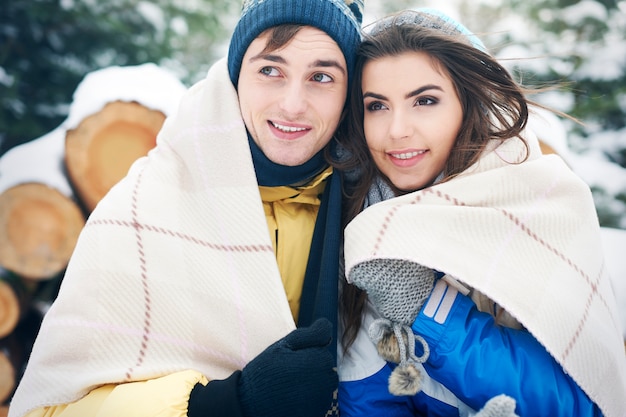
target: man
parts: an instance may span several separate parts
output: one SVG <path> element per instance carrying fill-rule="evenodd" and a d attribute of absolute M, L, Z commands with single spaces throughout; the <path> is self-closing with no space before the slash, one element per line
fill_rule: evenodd
<path fill-rule="evenodd" d="M 283 415 L 320 416 L 335 411 L 337 278 L 340 228 L 340 182 L 323 158 L 342 114 L 360 35 L 362 2 L 345 0 L 247 0 L 231 41 L 228 58 L 213 65 L 206 79 L 191 88 L 181 102 L 178 113 L 167 120 L 157 140 L 157 148 L 132 166 L 127 176 L 99 203 L 83 230 L 56 301 L 45 318 L 23 378 L 11 403 L 10 416 L 155 416 L 279 416 Z"/>

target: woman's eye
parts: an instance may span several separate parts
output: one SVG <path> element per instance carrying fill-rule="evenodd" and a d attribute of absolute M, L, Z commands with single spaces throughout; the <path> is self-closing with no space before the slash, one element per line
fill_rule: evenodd
<path fill-rule="evenodd" d="M 276 76 L 278 75 L 278 71 L 276 68 L 269 66 L 261 68 L 260 73 L 261 73 L 267 76 Z"/>
<path fill-rule="evenodd" d="M 366 109 L 369 111 L 376 111 L 385 109 L 385 107 L 382 103 L 378 102 L 372 102 L 366 105 Z"/>
<path fill-rule="evenodd" d="M 421 97 L 423 98 L 418 98 L 415 103 L 415 104 L 419 106 L 436 104 L 437 101 L 435 99 L 428 97 Z"/>
<path fill-rule="evenodd" d="M 317 82 L 324 83 L 332 82 L 334 80 L 329 75 L 322 73 L 318 73 L 313 75 L 312 79 Z"/>

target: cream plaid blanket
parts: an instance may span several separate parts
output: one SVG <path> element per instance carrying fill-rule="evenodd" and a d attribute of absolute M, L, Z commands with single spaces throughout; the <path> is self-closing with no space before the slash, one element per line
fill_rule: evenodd
<path fill-rule="evenodd" d="M 449 182 L 373 205 L 360 214 L 346 229 L 345 251 L 347 272 L 356 264 L 374 258 L 407 259 L 445 272 L 483 293 L 502 306 L 529 330 L 600 407 L 607 417 L 626 417 L 626 360 L 616 304 L 604 261 L 597 217 L 589 189 L 565 164 L 557 155 L 541 156 L 536 140 L 529 137 L 532 157 L 527 162 L 511 165 L 503 161 L 518 161 L 523 149 L 519 140 L 510 140 L 486 154 L 469 172 Z"/>
<path fill-rule="evenodd" d="M 150 379 L 180 370 L 195 369 L 210 378 L 226 378 L 233 370 L 240 369 L 266 347 L 295 328 L 276 263 L 260 198 L 244 125 L 240 115 L 236 93 L 228 77 L 226 64 L 223 59 L 212 67 L 206 79 L 192 87 L 183 98 L 178 114 L 168 119 L 159 135 L 156 148 L 132 166 L 127 177 L 114 187 L 92 213 L 80 237 L 66 273 L 59 296 L 46 315 L 26 371 L 11 405 L 11 416 L 17 416 L 41 406 L 72 402 L 101 384 Z"/>

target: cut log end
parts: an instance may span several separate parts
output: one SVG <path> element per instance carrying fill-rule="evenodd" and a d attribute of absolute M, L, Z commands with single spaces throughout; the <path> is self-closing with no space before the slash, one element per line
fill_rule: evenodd
<path fill-rule="evenodd" d="M 147 154 L 156 144 L 156 137 L 164 122 L 165 116 L 162 112 L 150 109 L 134 102 L 115 101 L 107 104 L 101 111 L 85 118 L 76 128 L 68 131 L 66 135 L 65 162 L 69 177 L 81 201 L 88 211 L 92 211 L 112 186 L 124 177 L 135 160 Z"/>
<path fill-rule="evenodd" d="M 15 388 L 16 380 L 16 373 L 14 367 L 7 355 L 0 351 L 0 403 L 4 403 L 9 397 L 12 393 Z M 1 410 L 0 412 L 0 417 L 3 415 Z"/>
<path fill-rule="evenodd" d="M 38 280 L 52 278 L 65 268 L 77 241 L 80 232 L 85 223 L 85 219 L 78 205 L 72 200 L 53 188 L 41 183 L 27 183 L 15 186 L 4 191 L 0 196 L 0 235 L 7 237 L 0 241 L 0 265 L 26 278 Z"/>
<path fill-rule="evenodd" d="M 10 284 L 4 281 L 0 281 L 0 339 L 11 333 L 16 326 L 19 320 L 21 310 L 19 301 L 17 296 Z"/>

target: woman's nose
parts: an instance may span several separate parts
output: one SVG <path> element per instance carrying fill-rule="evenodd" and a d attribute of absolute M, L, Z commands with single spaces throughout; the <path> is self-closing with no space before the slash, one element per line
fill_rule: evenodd
<path fill-rule="evenodd" d="M 389 134 L 391 139 L 400 139 L 408 137 L 412 134 L 412 120 L 410 115 L 403 111 L 395 111 L 392 115 L 389 128 Z"/>

